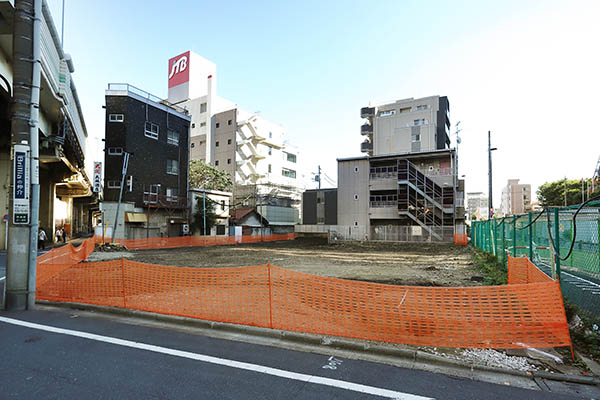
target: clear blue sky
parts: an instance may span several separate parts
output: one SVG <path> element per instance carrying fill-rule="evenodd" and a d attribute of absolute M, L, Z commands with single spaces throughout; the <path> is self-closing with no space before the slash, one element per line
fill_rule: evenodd
<path fill-rule="evenodd" d="M 600 63 L 598 53 L 600 1 L 514 1 L 492 2 L 470 1 L 303 1 L 243 2 L 66 0 L 65 23 L 65 50 L 72 55 L 76 70 L 74 76 L 91 138 L 104 136 L 104 90 L 108 82 L 127 82 L 159 96 L 167 97 L 167 59 L 189 49 L 218 64 L 218 94 L 287 127 L 288 139 L 302 149 L 309 170 L 316 171 L 317 163 L 324 167 L 326 174 L 336 180 L 336 157 L 360 156 L 360 107 L 396 99 L 440 94 L 450 97 L 452 124 L 461 119 L 460 173 L 466 175 L 468 191 L 487 191 L 487 130 L 492 130 L 494 145 L 495 206 L 499 205 L 499 191 L 509 178 L 517 178 L 536 187 L 547 180 L 590 176 L 600 153 L 600 130 L 597 123 Z M 61 0 L 48 0 L 59 33 L 61 24 Z M 101 154 L 90 153 L 87 162 L 103 159 Z M 94 152 L 96 139 L 89 140 L 89 148 Z"/>

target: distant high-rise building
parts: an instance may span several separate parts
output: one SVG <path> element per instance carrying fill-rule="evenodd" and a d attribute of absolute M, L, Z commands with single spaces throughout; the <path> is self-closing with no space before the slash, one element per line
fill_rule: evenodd
<path fill-rule="evenodd" d="M 500 209 L 502 216 L 522 214 L 531 210 L 531 184 L 519 184 L 519 179 L 509 179 L 506 186 L 502 189 L 501 205 Z"/>
<path fill-rule="evenodd" d="M 361 145 L 361 152 L 366 153 L 371 156 L 431 151 L 448 149 L 450 145 L 450 122 L 448 97 L 444 96 L 432 96 L 417 99 L 411 98 L 399 100 L 395 102 L 371 107 L 362 107 L 360 117 L 368 119 L 361 127 L 361 133 L 366 139 Z"/>
<path fill-rule="evenodd" d="M 467 220 L 476 220 L 487 219 L 489 214 L 488 209 L 488 197 L 482 192 L 467 192 Z"/>

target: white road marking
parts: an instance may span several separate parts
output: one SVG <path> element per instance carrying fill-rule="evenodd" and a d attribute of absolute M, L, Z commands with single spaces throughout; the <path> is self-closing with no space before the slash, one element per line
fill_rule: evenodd
<path fill-rule="evenodd" d="M 431 400 L 431 398 L 370 386 L 339 380 L 299 373 L 259 365 L 220 358 L 184 351 L 100 335 L 79 331 L 38 324 L 0 316 L 0 322 L 61 334 L 143 350 L 210 363 L 245 370 L 256 372 L 288 379 L 334 387 L 356 392 L 398 400 Z"/>
<path fill-rule="evenodd" d="M 0 278 L 0 281 L 3 281 L 5 278 L 5 276 L 4 276 Z"/>

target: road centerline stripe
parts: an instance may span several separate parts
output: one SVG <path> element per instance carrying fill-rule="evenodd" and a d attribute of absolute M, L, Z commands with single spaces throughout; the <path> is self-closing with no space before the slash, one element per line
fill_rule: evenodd
<path fill-rule="evenodd" d="M 158 346 L 80 331 L 61 328 L 24 321 L 0 316 L 0 322 L 6 323 L 49 332 L 71 336 L 117 345 L 169 355 L 234 368 L 310 383 L 339 388 L 351 391 L 382 397 L 400 400 L 426 400 L 431 398 L 365 385 L 329 378 L 313 375 L 299 373 L 265 366 L 226 359 L 195 353 Z"/>

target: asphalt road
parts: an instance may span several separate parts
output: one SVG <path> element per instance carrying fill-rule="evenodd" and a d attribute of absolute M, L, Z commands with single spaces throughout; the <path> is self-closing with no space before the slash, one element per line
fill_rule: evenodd
<path fill-rule="evenodd" d="M 225 399 L 368 399 L 385 398 L 418 399 L 422 397 L 443 399 L 571 399 L 575 397 L 492 384 L 386 365 L 239 342 L 201 336 L 193 333 L 126 323 L 118 318 L 108 319 L 67 309 L 45 309 L 26 312 L 0 313 L 0 398 L 37 398 L 86 399 L 110 398 Z M 20 321 L 29 321 L 42 325 L 33 327 L 19 326 Z M 53 328 L 61 328 L 69 331 L 57 331 Z"/>

